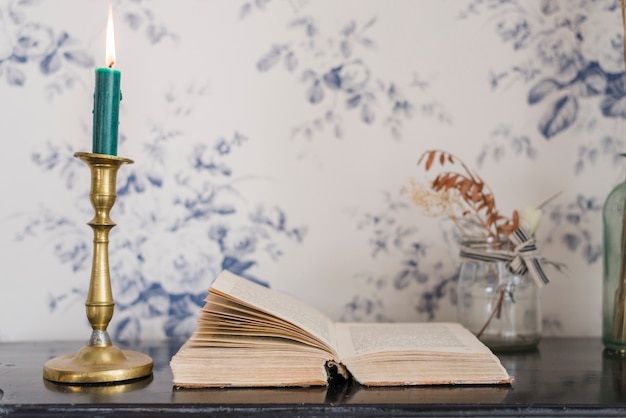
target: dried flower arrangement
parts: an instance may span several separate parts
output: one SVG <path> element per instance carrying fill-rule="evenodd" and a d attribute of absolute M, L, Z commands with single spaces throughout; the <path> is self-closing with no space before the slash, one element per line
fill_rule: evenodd
<path fill-rule="evenodd" d="M 472 172 L 462 160 L 447 151 L 434 149 L 425 151 L 418 160 L 418 166 L 422 166 L 427 173 L 438 163 L 440 167 L 451 169 L 439 173 L 426 188 L 423 183 L 410 180 L 412 202 L 430 216 L 439 216 L 443 214 L 453 221 L 461 233 L 466 238 L 486 238 L 499 239 L 509 235 L 520 226 L 519 212 L 515 209 L 510 217 L 504 216 L 497 210 L 495 198 L 493 192 L 478 174 Z"/>
<path fill-rule="evenodd" d="M 542 259 L 537 253 L 534 235 L 541 219 L 541 208 L 545 203 L 536 208 L 526 207 L 519 211 L 514 210 L 511 216 L 506 216 L 498 211 L 494 194 L 490 188 L 478 174 L 471 171 L 463 161 L 451 153 L 443 150 L 435 149 L 425 151 L 420 157 L 417 164 L 428 173 L 440 169 L 429 185 L 411 179 L 410 190 L 413 203 L 429 216 L 445 216 L 453 221 L 466 243 L 461 246 L 461 257 L 471 261 L 487 262 L 488 268 L 497 276 L 497 262 L 507 260 L 506 265 L 511 272 L 517 275 L 522 275 L 528 272 L 539 286 L 549 282 L 541 266 Z M 488 327 L 494 318 L 501 319 L 505 298 L 514 304 L 515 283 L 506 280 L 498 284 L 492 310 L 479 330 L 474 330 L 479 338 Z"/>

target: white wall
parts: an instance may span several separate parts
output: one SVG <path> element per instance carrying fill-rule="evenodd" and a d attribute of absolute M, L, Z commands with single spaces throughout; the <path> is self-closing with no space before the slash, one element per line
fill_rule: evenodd
<path fill-rule="evenodd" d="M 607 194 L 624 176 L 620 158 L 625 113 L 621 17 L 617 1 L 531 0 L 512 2 L 449 0 L 182 1 L 114 1 L 118 67 L 122 73 L 119 155 L 136 161 L 120 170 L 110 254 L 116 313 L 109 329 L 115 339 L 159 338 L 190 333 L 210 282 L 223 267 L 294 295 L 343 320 L 455 320 L 454 284 L 458 261 L 450 224 L 420 216 L 400 190 L 412 177 L 423 178 L 415 162 L 425 149 L 438 148 L 450 150 L 478 171 L 495 192 L 501 212 L 539 203 L 559 190 L 563 194 L 548 207 L 538 236 L 544 256 L 568 264 L 568 277 L 550 271 L 552 282 L 544 290 L 543 304 L 546 335 L 600 335 L 602 254 L 601 205 Z M 88 199 L 89 169 L 71 155 L 77 151 L 90 151 L 94 67 L 103 65 L 107 1 L 12 1 L 0 2 L 0 119 L 3 130 L 0 193 L 0 341 L 86 338 L 90 335 L 83 306 L 89 279 L 92 235 L 86 223 L 93 215 Z"/>

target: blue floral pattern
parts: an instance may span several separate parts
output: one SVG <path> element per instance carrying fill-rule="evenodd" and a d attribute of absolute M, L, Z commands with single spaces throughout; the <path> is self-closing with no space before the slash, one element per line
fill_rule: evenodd
<path fill-rule="evenodd" d="M 394 274 L 358 274 L 354 279 L 359 281 L 360 292 L 353 296 L 352 300 L 345 304 L 341 319 L 345 321 L 390 321 L 395 318 L 385 313 L 388 309 L 382 294 L 390 292 L 398 292 L 392 300 L 409 294 L 417 319 L 433 321 L 443 301 L 456 304 L 456 294 L 451 289 L 458 279 L 458 273 L 455 268 L 449 268 L 455 265 L 455 258 L 447 253 L 444 258 L 433 250 L 433 246 L 418 238 L 418 231 L 414 226 L 402 225 L 402 215 L 411 209 L 404 195 L 384 193 L 384 208 L 376 213 L 356 214 L 360 218 L 356 225 L 358 230 L 368 231 L 371 237 L 369 241 L 372 257 L 384 257 L 394 260 L 391 264 L 396 266 Z"/>
<path fill-rule="evenodd" d="M 291 268 L 280 280 L 320 280 L 319 288 L 327 289 L 338 276 L 344 279 L 332 302 L 341 306 L 336 318 L 351 321 L 434 320 L 454 318 L 458 238 L 447 225 L 416 216 L 414 207 L 398 189 L 416 173 L 416 158 L 430 146 L 459 152 L 481 172 L 507 173 L 508 165 L 545 176 L 564 193 L 546 207 L 539 237 L 542 250 L 553 251 L 592 270 L 599 268 L 602 252 L 599 222 L 603 201 L 612 181 L 621 180 L 623 141 L 613 127 L 626 119 L 622 31 L 619 0 L 454 0 L 407 2 L 344 0 L 340 6 L 302 0 L 253 0 L 175 3 L 146 0 L 118 0 L 113 3 L 117 27 L 136 53 L 124 65 L 137 66 L 132 93 L 124 98 L 125 120 L 120 126 L 120 150 L 131 146 L 136 164 L 122 166 L 118 174 L 118 197 L 111 217 L 118 225 L 111 234 L 110 264 L 116 311 L 110 332 L 115 340 L 188 336 L 193 329 L 209 283 L 223 268 L 268 286 L 275 284 L 266 272 Z M 0 4 L 0 98 L 7 110 L 7 134 L 17 137 L 5 159 L 17 182 L 33 184 L 31 208 L 20 207 L 23 196 L 10 196 L 0 220 L 12 233 L 4 242 L 9 262 L 14 248 L 42 247 L 47 264 L 51 261 L 72 276 L 46 286 L 48 312 L 56 318 L 84 303 L 93 250 L 91 231 L 85 224 L 94 214 L 88 199 L 88 168 L 72 154 L 83 149 L 91 122 L 89 113 L 68 117 L 92 95 L 86 81 L 93 78 L 95 41 L 103 30 L 71 19 L 77 13 L 69 6 L 67 16 L 48 12 L 58 6 L 50 0 L 8 0 Z M 337 237 L 319 235 L 330 230 L 351 242 L 359 262 L 317 267 Z M 550 333 L 577 333 L 577 325 L 554 309 L 543 318 Z M 471 55 L 496 46 L 506 52 L 480 60 L 455 61 L 458 44 Z M 314 144 L 319 166 L 303 160 L 302 147 Z M 513 201 L 513 192 L 507 190 L 497 199 L 506 206 L 538 203 Z M 39 196 L 52 181 L 60 190 L 53 201 Z M 395 47 L 406 55 L 406 63 L 386 62 Z M 467 65 L 466 81 L 458 82 L 458 61 Z M 157 53 L 170 53 L 177 60 L 149 61 Z M 523 193 L 533 199 L 541 197 L 531 184 Z M 327 211 L 305 207 L 304 197 Z M 0 328 L 0 339 L 15 334 Z M 73 6 L 97 8 L 74 0 Z M 85 278 L 80 284 L 70 281 L 79 275 Z M 325 224 L 345 228 L 338 233 Z M 592 286 L 586 279 L 576 285 Z"/>
<path fill-rule="evenodd" d="M 579 118 L 584 101 L 594 101 L 605 117 L 626 118 L 624 110 L 624 73 L 622 56 L 623 41 L 619 32 L 603 31 L 602 37 L 589 44 L 584 34 L 593 23 L 593 17 L 610 14 L 617 17 L 619 9 L 619 0 L 562 2 L 555 0 L 547 0 L 538 2 L 512 1 L 507 0 L 493 1 L 474 0 L 459 14 L 463 20 L 482 15 L 490 16 L 494 28 L 501 41 L 511 45 L 514 51 L 534 50 L 533 59 L 524 63 L 514 63 L 508 69 L 491 72 L 491 87 L 497 90 L 507 83 L 521 82 L 530 86 L 527 99 L 529 105 L 534 106 L 545 101 L 550 102 L 537 124 L 537 129 L 545 139 L 551 139 L 571 128 Z"/>
<path fill-rule="evenodd" d="M 489 143 L 485 144 L 476 160 L 478 168 L 482 167 L 486 160 L 489 159 L 498 162 L 511 153 L 516 156 L 522 156 L 531 160 L 536 159 L 538 153 L 537 149 L 527 135 L 515 133 L 510 126 L 503 125 L 496 128 L 492 133 Z"/>
<path fill-rule="evenodd" d="M 0 43 L 5 45 L 4 49 L 0 50 L 0 76 L 10 85 L 19 87 L 24 85 L 27 81 L 26 67 L 36 66 L 42 76 L 54 79 L 47 86 L 48 94 L 50 98 L 73 86 L 77 81 L 76 70 L 94 67 L 94 59 L 81 45 L 79 41 L 65 31 L 57 31 L 45 24 L 38 22 L 34 22 L 29 19 L 29 9 L 36 5 L 36 1 L 20 0 L 11 0 L 0 6 L 0 23 L 4 28 L 3 35 L 6 41 Z"/>
<path fill-rule="evenodd" d="M 410 89 L 420 92 L 428 87 L 428 83 L 419 80 L 417 74 L 414 81 L 403 84 L 382 79 L 375 74 L 363 57 L 363 53 L 376 47 L 376 41 L 367 34 L 377 21 L 376 15 L 363 23 L 351 19 L 333 36 L 325 36 L 314 17 L 303 15 L 288 22 L 287 26 L 298 34 L 296 41 L 274 44 L 256 63 L 259 72 L 267 72 L 281 65 L 287 72 L 297 77 L 304 86 L 304 97 L 310 104 L 322 109 L 315 118 L 296 125 L 292 128 L 292 137 L 310 140 L 318 133 L 326 129 L 331 130 L 336 138 L 342 138 L 345 134 L 344 121 L 348 113 L 356 113 L 360 121 L 367 125 L 380 124 L 388 129 L 395 140 L 402 137 L 403 125 L 417 113 L 430 117 L 434 117 L 442 123 L 448 124 L 452 123 L 451 117 L 442 104 L 435 100 L 419 102 L 411 98 Z"/>
<path fill-rule="evenodd" d="M 167 25 L 163 21 L 159 20 L 155 14 L 151 0 L 135 0 L 125 2 L 125 6 L 128 6 L 124 13 L 123 20 L 132 30 L 139 32 L 143 32 L 146 38 L 152 45 L 157 44 L 165 40 L 176 41 L 179 39 L 177 35 L 168 29 Z"/>
<path fill-rule="evenodd" d="M 569 250 L 579 255 L 589 264 L 597 262 L 602 257 L 602 246 L 597 233 L 594 233 L 591 223 L 593 214 L 600 214 L 602 210 L 602 203 L 595 198 L 578 195 L 573 202 L 565 204 L 557 204 L 552 207 L 549 213 L 549 217 L 554 225 L 554 231 L 547 239 L 547 243 L 554 243 L 562 245 Z"/>

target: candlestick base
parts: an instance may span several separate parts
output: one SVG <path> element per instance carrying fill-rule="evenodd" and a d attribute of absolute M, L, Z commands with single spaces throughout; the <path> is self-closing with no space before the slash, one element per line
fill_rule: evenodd
<path fill-rule="evenodd" d="M 86 345 L 75 354 L 63 355 L 47 361 L 44 365 L 44 378 L 54 382 L 69 384 L 81 384 L 118 383 L 150 376 L 152 371 L 153 362 L 149 356 L 138 352 L 127 350 L 121 350 L 113 345 L 105 346 L 94 346 Z"/>

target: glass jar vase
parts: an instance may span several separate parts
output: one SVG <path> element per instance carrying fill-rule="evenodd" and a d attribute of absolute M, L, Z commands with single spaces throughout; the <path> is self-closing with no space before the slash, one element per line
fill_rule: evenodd
<path fill-rule="evenodd" d="M 626 273 L 625 269 L 626 253 L 626 247 L 624 243 L 624 227 L 626 220 L 625 200 L 626 196 L 626 182 L 622 182 L 612 190 L 605 201 L 603 209 L 603 303 L 603 330 L 602 334 L 604 347 L 609 351 L 622 355 L 626 355 L 626 316 L 625 312 L 626 306 Z"/>
<path fill-rule="evenodd" d="M 535 349 L 540 340 L 542 328 L 541 305 L 541 290 L 527 274 L 519 275 L 511 273 L 505 261 L 487 261 L 463 260 L 461 264 L 457 289 L 457 307 L 458 321 L 473 333 L 493 351 L 518 351 Z"/>

